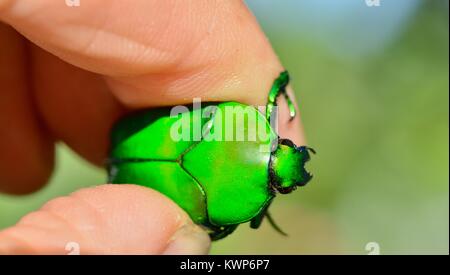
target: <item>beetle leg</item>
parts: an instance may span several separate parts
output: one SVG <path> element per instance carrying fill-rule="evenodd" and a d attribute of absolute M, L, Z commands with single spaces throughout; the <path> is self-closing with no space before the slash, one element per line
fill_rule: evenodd
<path fill-rule="evenodd" d="M 250 226 L 252 229 L 256 229 L 259 228 L 264 218 L 265 217 L 269 207 L 271 205 L 273 197 L 260 212 L 260 213 L 253 218 L 250 222 Z"/>
<path fill-rule="evenodd" d="M 250 226 L 252 229 L 256 229 L 259 228 L 265 216 L 267 219 L 271 226 L 279 233 L 284 236 L 288 236 L 288 234 L 283 231 L 275 222 L 270 214 L 267 210 L 266 210 L 262 212 L 250 221 Z"/>
<path fill-rule="evenodd" d="M 275 222 L 269 212 L 268 209 L 271 203 L 270 201 L 267 206 L 256 216 L 251 220 L 250 225 L 251 228 L 255 229 L 259 228 L 265 216 L 270 224 L 276 231 L 282 235 L 287 236 L 288 236 Z"/>
<path fill-rule="evenodd" d="M 226 226 L 218 228 L 214 228 L 212 232 L 209 233 L 209 235 L 212 241 L 215 241 L 223 238 L 227 236 L 233 232 L 237 227 L 239 225 L 228 225 L 230 226 Z"/>
<path fill-rule="evenodd" d="M 262 212 L 253 218 L 250 222 L 250 226 L 252 229 L 256 229 L 259 228 L 262 222 L 265 215 L 265 213 L 264 211 Z"/>
<path fill-rule="evenodd" d="M 266 211 L 265 215 L 267 218 L 267 219 L 273 228 L 282 235 L 284 236 L 288 236 L 288 234 L 286 233 L 277 225 L 268 211 Z"/>
<path fill-rule="evenodd" d="M 286 87 L 289 83 L 290 78 L 288 72 L 284 70 L 280 75 L 274 82 L 269 93 L 268 102 L 266 106 L 266 120 L 270 121 L 273 110 L 276 105 L 277 107 L 277 99 L 280 95 L 284 95 L 285 99 L 286 99 L 290 114 L 290 121 L 294 118 L 296 114 L 295 106 L 286 91 Z"/>
<path fill-rule="evenodd" d="M 289 110 L 290 117 L 290 121 L 294 119 L 296 115 L 296 111 L 295 106 L 291 100 L 289 96 L 286 92 L 283 93 L 285 98 L 286 99 Z"/>

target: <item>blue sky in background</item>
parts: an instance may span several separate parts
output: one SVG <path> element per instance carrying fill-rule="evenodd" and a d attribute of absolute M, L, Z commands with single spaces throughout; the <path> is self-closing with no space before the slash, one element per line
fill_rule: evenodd
<path fill-rule="evenodd" d="M 336 54 L 347 57 L 371 54 L 381 51 L 398 34 L 419 5 L 420 1 L 414 0 L 380 0 L 380 6 L 368 7 L 365 0 L 288 0 L 278 1 L 278 6 L 274 9 L 273 0 L 247 0 L 246 2 L 258 19 L 265 30 L 278 33 L 282 35 L 299 36 L 304 40 L 311 40 L 320 41 Z"/>

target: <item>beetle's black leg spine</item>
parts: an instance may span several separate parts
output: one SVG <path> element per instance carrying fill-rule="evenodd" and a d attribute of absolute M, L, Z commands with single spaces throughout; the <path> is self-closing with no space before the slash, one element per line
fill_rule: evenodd
<path fill-rule="evenodd" d="M 226 237 L 227 236 L 233 232 L 239 226 L 237 225 L 230 225 L 219 228 L 214 228 L 210 226 L 208 227 L 212 229 L 212 232 L 209 233 L 209 235 L 212 241 L 216 241 Z"/>
<path fill-rule="evenodd" d="M 267 218 L 267 219 L 273 228 L 279 233 L 284 236 L 288 236 L 288 234 L 283 231 L 275 222 L 269 212 L 270 211 L 266 211 L 265 215 Z"/>

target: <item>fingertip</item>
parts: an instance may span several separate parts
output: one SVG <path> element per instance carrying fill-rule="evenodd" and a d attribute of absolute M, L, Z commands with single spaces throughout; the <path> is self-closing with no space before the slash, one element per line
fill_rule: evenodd
<path fill-rule="evenodd" d="M 211 240 L 208 234 L 203 229 L 196 225 L 190 222 L 179 228 L 169 241 L 168 245 L 162 254 L 167 255 L 183 255 L 187 254 L 194 255 L 201 255 L 208 254 L 209 250 L 210 250 Z"/>
<path fill-rule="evenodd" d="M 66 249 L 76 245 L 79 254 L 205 254 L 209 249 L 209 238 L 206 233 L 193 223 L 185 212 L 169 199 L 163 195 L 151 189 L 135 185 L 103 185 L 96 187 L 83 189 L 68 196 L 57 198 L 45 204 L 41 209 L 26 216 L 19 221 L 17 225 L 0 232 L 0 253 L 7 254 L 66 254 L 70 252 Z"/>
<path fill-rule="evenodd" d="M 95 243 L 108 243 L 112 254 L 159 254 L 164 250 L 171 237 L 176 231 L 180 227 L 188 221 L 189 217 L 174 203 L 169 199 L 160 193 L 149 188 L 130 184 L 122 184 L 120 185 L 109 184 L 80 190 L 69 196 L 88 209 L 84 211 L 76 211 L 71 215 L 74 217 L 83 212 L 90 212 L 90 220 L 85 217 L 80 217 L 76 224 L 94 224 L 97 233 L 93 241 Z M 57 206 L 54 210 L 66 213 L 70 212 L 70 209 L 57 210 Z M 104 232 L 104 234 L 98 234 L 98 232 Z"/>

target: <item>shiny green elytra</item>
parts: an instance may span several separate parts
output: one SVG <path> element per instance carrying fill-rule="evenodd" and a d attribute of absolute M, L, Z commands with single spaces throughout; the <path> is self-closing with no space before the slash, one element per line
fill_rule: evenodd
<path fill-rule="evenodd" d="M 283 72 L 275 81 L 269 94 L 266 116 L 253 107 L 235 102 L 209 103 L 198 108 L 186 107 L 184 112 L 172 115 L 173 109 L 169 107 L 146 110 L 135 113 L 122 119 L 114 126 L 111 137 L 112 144 L 108 166 L 109 179 L 111 183 L 132 183 L 149 187 L 157 190 L 170 198 L 189 214 L 193 221 L 207 228 L 213 240 L 220 239 L 231 233 L 239 224 L 250 221 L 251 228 L 258 228 L 265 216 L 278 229 L 266 211 L 277 193 L 286 194 L 307 183 L 312 176 L 303 167 L 310 158 L 310 148 L 303 146 L 298 147 L 289 140 L 279 138 L 269 122 L 278 96 L 283 94 L 288 101 L 291 117 L 295 117 L 295 108 L 287 96 L 285 89 L 289 81 L 288 72 Z"/>

